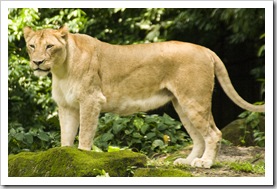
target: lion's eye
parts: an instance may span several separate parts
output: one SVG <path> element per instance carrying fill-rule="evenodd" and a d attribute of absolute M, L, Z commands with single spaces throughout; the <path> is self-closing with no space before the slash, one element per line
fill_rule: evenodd
<path fill-rule="evenodd" d="M 55 46 L 50 44 L 46 46 L 46 49 L 49 49 L 53 47 L 53 46 Z"/>
<path fill-rule="evenodd" d="M 30 48 L 35 49 L 35 45 L 32 44 L 28 46 L 30 46 Z"/>

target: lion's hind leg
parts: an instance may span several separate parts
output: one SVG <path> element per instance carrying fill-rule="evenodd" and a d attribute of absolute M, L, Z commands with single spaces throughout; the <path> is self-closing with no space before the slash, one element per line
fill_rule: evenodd
<path fill-rule="evenodd" d="M 213 164 L 216 157 L 219 146 L 219 143 L 221 139 L 221 132 L 217 128 L 214 122 L 212 114 L 211 115 L 210 105 L 203 105 L 195 99 L 190 99 L 184 103 L 180 103 L 176 100 L 173 101 L 174 106 L 179 115 L 181 120 L 183 124 L 193 141 L 193 149 L 190 155 L 185 159 L 178 159 L 173 163 L 178 164 L 189 164 L 194 167 L 199 167 L 210 168 Z"/>
<path fill-rule="evenodd" d="M 213 164 L 215 160 L 220 147 L 220 143 L 222 138 L 222 135 L 220 131 L 216 126 L 214 122 L 213 117 L 211 113 L 209 113 L 208 118 L 207 120 L 203 115 L 200 119 L 198 123 L 197 122 L 196 120 L 195 124 L 197 128 L 197 124 L 202 124 L 204 126 L 197 129 L 200 131 L 205 141 L 205 150 L 203 156 L 200 158 L 195 158 L 191 163 L 191 165 L 195 167 L 199 167 L 210 168 Z"/>
<path fill-rule="evenodd" d="M 187 158 L 179 158 L 176 160 L 174 162 L 175 165 L 180 164 L 186 164 L 190 165 L 195 158 L 203 157 L 202 156 L 205 149 L 205 143 L 203 138 L 199 131 L 195 129 L 190 121 L 184 112 L 179 104 L 175 98 L 173 101 L 172 100 L 175 109 L 178 114 L 181 121 L 183 125 L 186 129 L 193 141 L 193 148 L 191 152 L 188 156 Z"/>

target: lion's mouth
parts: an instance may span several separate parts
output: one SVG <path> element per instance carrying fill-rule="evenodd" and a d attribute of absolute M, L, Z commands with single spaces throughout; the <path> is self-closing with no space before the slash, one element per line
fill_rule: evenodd
<path fill-rule="evenodd" d="M 50 67 L 49 69 L 45 69 L 37 68 L 33 70 L 36 71 L 49 72 L 50 71 Z"/>

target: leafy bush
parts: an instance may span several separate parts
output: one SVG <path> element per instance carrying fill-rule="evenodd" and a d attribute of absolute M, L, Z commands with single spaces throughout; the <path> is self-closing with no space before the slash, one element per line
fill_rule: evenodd
<path fill-rule="evenodd" d="M 244 123 L 245 124 L 241 125 L 240 129 L 243 130 L 243 136 L 240 136 L 240 140 L 243 145 L 245 143 L 245 139 L 247 135 L 252 135 L 252 136 L 254 139 L 255 144 L 261 147 L 264 147 L 265 145 L 265 134 L 264 129 L 261 128 L 260 123 L 261 117 L 264 116 L 264 113 L 245 111 L 239 115 L 239 117 L 244 119 Z"/>
<path fill-rule="evenodd" d="M 253 135 L 254 141 L 258 146 L 263 147 L 265 146 L 265 134 L 264 130 L 260 126 L 260 122 L 262 115 L 264 118 L 265 114 L 266 113 L 253 112 L 247 111 L 242 112 L 238 117 L 244 119 L 244 125 L 240 126 L 243 131 L 244 135 L 240 136 L 240 140 L 243 145 L 245 142 L 246 135 Z M 261 99 L 262 99 L 265 93 L 265 66 L 264 62 L 261 62 L 260 65 L 253 69 L 252 69 L 250 73 L 255 77 L 258 82 L 260 82 L 260 95 Z M 260 47 L 257 54 L 258 57 L 264 57 L 265 51 L 265 46 L 264 44 L 260 46 Z M 260 35 L 260 39 L 264 39 L 265 38 L 265 34 Z M 255 104 L 264 104 L 264 100 L 262 103 L 259 102 Z"/>
<path fill-rule="evenodd" d="M 41 128 L 32 128 L 26 131 L 27 130 L 20 126 L 15 126 L 11 125 L 12 128 L 9 131 L 8 139 L 9 145 L 9 153 L 17 153 L 23 151 L 30 151 L 45 150 L 53 147 L 57 147 L 60 146 L 60 133 L 56 131 L 57 132 L 54 131 L 48 132 Z"/>
<path fill-rule="evenodd" d="M 9 122 L 8 127 L 9 133 L 8 135 L 9 153 L 17 153 L 24 150 L 33 151 L 47 149 L 59 145 L 59 127 L 57 115 L 57 109 L 55 104 L 51 98 L 51 78 L 49 77 L 41 78 L 35 77 L 29 67 L 28 60 L 23 37 L 23 28 L 25 24 L 32 26 L 38 22 L 39 17 L 39 13 L 37 9 L 9 9 L 9 23 L 8 27 L 9 37 L 9 54 L 8 61 L 9 59 L 8 68 L 9 69 L 8 76 L 8 107 L 9 105 L 8 113 L 9 115 L 8 120 Z"/>
<path fill-rule="evenodd" d="M 139 151 L 146 154 L 150 156 L 157 152 L 159 153 L 164 152 L 164 153 L 173 151 L 191 142 L 188 136 L 182 129 L 182 124 L 165 114 L 163 116 L 153 115 L 147 115 L 143 113 L 138 113 L 133 115 L 121 117 L 115 114 L 107 113 L 100 118 L 97 133 L 93 144 L 105 151 L 109 150 L 108 149 L 109 145 L 123 147 L 128 147 L 135 151 Z"/>

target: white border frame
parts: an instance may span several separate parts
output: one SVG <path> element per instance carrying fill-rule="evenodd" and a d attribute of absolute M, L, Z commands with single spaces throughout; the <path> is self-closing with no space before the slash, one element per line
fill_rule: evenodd
<path fill-rule="evenodd" d="M 1 1 L 1 77 L 1 185 L 164 185 L 251 185 L 273 185 L 273 179 L 273 111 L 273 1 L 266 1 L 261 1 L 52 1 L 52 3 L 48 1 L 42 1 L 38 2 L 32 1 Z M 86 8 L 90 7 L 97 8 L 182 8 L 265 8 L 265 17 L 266 21 L 265 28 L 266 35 L 265 40 L 265 45 L 266 49 L 265 53 L 266 91 L 266 149 L 266 168 L 265 177 L 200 177 L 170 178 L 159 177 L 151 178 L 119 177 L 99 177 L 95 178 L 89 177 L 37 177 L 8 177 L 8 146 L 7 142 L 8 138 L 8 113 L 7 109 L 8 105 L 8 42 L 7 38 L 8 34 L 8 8 L 77 8 Z"/>

